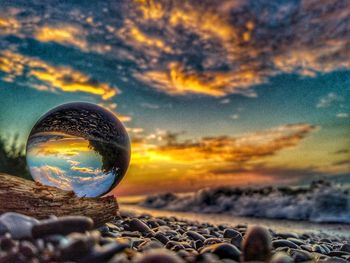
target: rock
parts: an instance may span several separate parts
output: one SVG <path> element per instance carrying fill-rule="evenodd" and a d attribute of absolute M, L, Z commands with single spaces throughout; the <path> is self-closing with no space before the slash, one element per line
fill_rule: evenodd
<path fill-rule="evenodd" d="M 149 252 L 142 255 L 141 255 L 139 259 L 134 262 L 136 263 L 180 263 L 184 262 L 183 260 L 174 253 L 173 253 L 170 251 L 163 249 L 156 249 L 154 250 Z"/>
<path fill-rule="evenodd" d="M 79 263 L 89 263 L 93 262 L 96 263 L 105 262 L 112 258 L 114 255 L 123 251 L 130 246 L 123 244 L 115 243 L 111 243 L 109 244 L 102 246 L 104 247 L 94 248 L 93 252 L 79 260 L 76 261 Z"/>
<path fill-rule="evenodd" d="M 187 231 L 186 234 L 188 236 L 192 239 L 196 241 L 198 240 L 205 241 L 205 237 L 198 233 L 193 231 Z"/>
<path fill-rule="evenodd" d="M 288 240 L 299 246 L 301 245 L 305 245 L 306 244 L 303 240 L 295 238 L 287 238 L 287 240 Z"/>
<path fill-rule="evenodd" d="M 200 252 L 201 254 L 208 253 L 212 253 L 219 257 L 221 259 L 231 259 L 237 261 L 239 261 L 241 253 L 238 248 L 237 249 L 234 245 L 225 243 L 221 243 L 219 244 L 214 244 L 203 248 Z"/>
<path fill-rule="evenodd" d="M 21 214 L 10 212 L 6 213 L 5 213 L 0 216 L 0 221 L 1 225 L 5 227 L 14 239 L 31 238 L 32 236 L 32 228 L 40 222 L 34 218 L 26 216 Z"/>
<path fill-rule="evenodd" d="M 271 236 L 267 228 L 259 226 L 255 226 L 249 228 L 243 240 L 242 247 L 242 261 L 266 261 L 270 258 L 271 252 Z"/>
<path fill-rule="evenodd" d="M 312 252 L 312 246 L 310 245 L 301 245 L 300 247 L 304 250 L 309 251 L 307 252 Z"/>
<path fill-rule="evenodd" d="M 6 251 L 10 250 L 18 244 L 11 238 L 10 234 L 6 234 L 6 235 L 0 238 L 0 250 Z"/>
<path fill-rule="evenodd" d="M 60 246 L 61 252 L 61 260 L 66 261 L 73 261 L 79 259 L 82 255 L 86 255 L 92 249 L 95 244 L 95 242 L 94 238 L 91 238 L 87 236 L 81 236 L 78 238 L 70 238 L 70 239 L 66 245 Z"/>
<path fill-rule="evenodd" d="M 138 231 L 142 233 L 143 235 L 147 234 L 151 232 L 151 230 L 148 226 L 147 224 L 146 224 L 142 221 L 136 218 L 132 218 L 134 219 L 130 220 L 129 225 L 131 231 Z"/>
<path fill-rule="evenodd" d="M 1 223 L 1 220 L 0 223 L 0 236 L 4 235 L 9 232 L 9 230 L 6 226 L 5 224 Z"/>
<path fill-rule="evenodd" d="M 298 239 L 299 237 L 296 233 L 284 232 L 279 232 L 281 233 L 276 233 L 276 237 L 277 236 L 283 239 L 294 238 Z"/>
<path fill-rule="evenodd" d="M 204 245 L 208 245 L 222 243 L 222 240 L 218 238 L 208 238 L 204 241 Z"/>
<path fill-rule="evenodd" d="M 298 249 L 290 249 L 289 252 L 290 256 L 293 258 L 296 263 L 300 262 L 309 261 L 313 260 L 313 258 L 312 254 L 306 251 Z"/>
<path fill-rule="evenodd" d="M 170 241 L 169 240 L 163 233 L 159 232 L 157 232 L 154 237 L 155 238 L 165 245 L 168 244 L 166 243 Z"/>
<path fill-rule="evenodd" d="M 202 242 L 204 241 L 199 240 L 195 241 L 195 248 L 198 250 L 203 247 L 204 243 Z"/>
<path fill-rule="evenodd" d="M 332 251 L 327 254 L 330 256 L 335 257 L 339 257 L 347 255 L 350 255 L 350 252 L 342 251 Z"/>
<path fill-rule="evenodd" d="M 141 251 L 145 251 L 155 249 L 162 248 L 163 246 L 163 244 L 159 241 L 147 240 L 149 241 L 144 241 L 143 243 L 139 245 L 138 250 Z"/>
<path fill-rule="evenodd" d="M 323 254 L 326 254 L 326 250 L 322 247 L 319 245 L 316 244 L 312 246 L 312 251 L 315 252 Z"/>
<path fill-rule="evenodd" d="M 321 263 L 349 263 L 349 261 L 345 259 L 337 257 L 332 257 L 334 258 L 328 258 L 323 260 L 319 260 L 316 262 Z"/>
<path fill-rule="evenodd" d="M 226 238 L 234 238 L 238 236 L 241 236 L 241 233 L 239 231 L 232 229 L 225 229 L 224 234 L 223 232 L 223 237 Z"/>
<path fill-rule="evenodd" d="M 129 231 L 125 231 L 121 233 L 121 236 L 124 237 L 140 237 L 141 235 L 139 231 L 132 231 L 134 232 Z"/>
<path fill-rule="evenodd" d="M 243 238 L 241 234 L 238 235 L 234 237 L 233 236 L 230 242 L 232 242 L 230 243 L 236 246 L 237 248 L 241 248 L 241 246 Z"/>
<path fill-rule="evenodd" d="M 92 219 L 82 216 L 64 216 L 66 217 L 61 217 L 57 219 L 51 219 L 43 220 L 38 224 L 33 226 L 32 230 L 32 234 L 34 238 L 42 237 L 47 235 L 60 234 L 65 235 L 74 232 L 84 232 L 88 230 L 92 229 L 93 225 Z"/>
<path fill-rule="evenodd" d="M 176 241 L 169 241 L 166 245 L 165 247 L 168 249 L 170 249 L 176 251 L 180 250 L 181 249 L 185 249 L 185 247 L 180 243 Z"/>
<path fill-rule="evenodd" d="M 270 261 L 270 263 L 293 263 L 294 261 L 294 259 L 290 257 L 290 256 L 283 252 L 276 252 L 278 253 L 274 254 Z"/>
<path fill-rule="evenodd" d="M 296 249 L 300 248 L 294 243 L 288 240 L 282 239 L 278 240 L 274 240 L 272 243 L 273 248 L 275 248 L 275 249 L 279 247 L 287 247 L 295 249 Z"/>
<path fill-rule="evenodd" d="M 19 253 L 28 258 L 31 258 L 37 255 L 38 251 L 38 250 L 31 242 L 27 241 L 22 241 L 21 243 L 20 241 L 19 247 L 18 249 Z"/>
<path fill-rule="evenodd" d="M 350 244 L 343 244 L 339 250 L 342 251 L 350 252 Z"/>

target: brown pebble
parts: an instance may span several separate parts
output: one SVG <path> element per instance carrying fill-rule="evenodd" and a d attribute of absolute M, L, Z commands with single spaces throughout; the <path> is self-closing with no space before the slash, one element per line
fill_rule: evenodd
<path fill-rule="evenodd" d="M 270 258 L 271 254 L 271 236 L 267 228 L 260 226 L 254 226 L 248 228 L 247 233 L 244 238 L 242 244 L 242 255 L 241 259 L 244 263 L 244 261 L 266 261 Z"/>

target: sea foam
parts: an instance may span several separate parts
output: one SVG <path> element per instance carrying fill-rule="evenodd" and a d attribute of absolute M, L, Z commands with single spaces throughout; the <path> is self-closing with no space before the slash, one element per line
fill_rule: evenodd
<path fill-rule="evenodd" d="M 302 220 L 316 222 L 325 222 L 350 223 L 350 189 L 345 189 L 339 186 L 326 181 L 318 181 L 312 183 L 308 186 L 292 187 L 288 186 L 280 187 L 244 188 L 228 187 L 223 187 L 212 189 L 204 189 L 191 194 L 181 195 L 170 193 L 155 195 L 147 197 L 140 205 L 146 207 L 177 211 L 185 211 L 207 213 L 223 213 L 238 216 L 277 219 Z"/>

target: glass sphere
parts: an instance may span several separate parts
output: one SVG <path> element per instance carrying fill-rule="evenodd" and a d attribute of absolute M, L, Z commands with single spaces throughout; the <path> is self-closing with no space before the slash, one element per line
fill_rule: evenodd
<path fill-rule="evenodd" d="M 129 164 L 130 158 L 130 143 L 128 135 L 124 127 L 114 114 L 107 110 L 94 104 L 80 102 L 64 104 L 53 109 L 40 118 L 33 128 L 29 136 L 27 144 L 27 163 L 31 174 L 34 180 L 48 186 L 53 186 L 65 190 L 73 190 L 77 196 L 95 197 L 104 195 L 113 189 L 121 180 L 125 174 Z"/>

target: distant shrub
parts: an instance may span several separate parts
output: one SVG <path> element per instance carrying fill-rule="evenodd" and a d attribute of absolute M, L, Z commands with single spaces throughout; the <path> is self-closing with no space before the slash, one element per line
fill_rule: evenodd
<path fill-rule="evenodd" d="M 30 175 L 26 164 L 25 149 L 25 145 L 20 143 L 18 134 L 5 138 L 5 136 L 0 136 L 0 172 L 6 173 L 28 179 L 32 179 Z"/>

